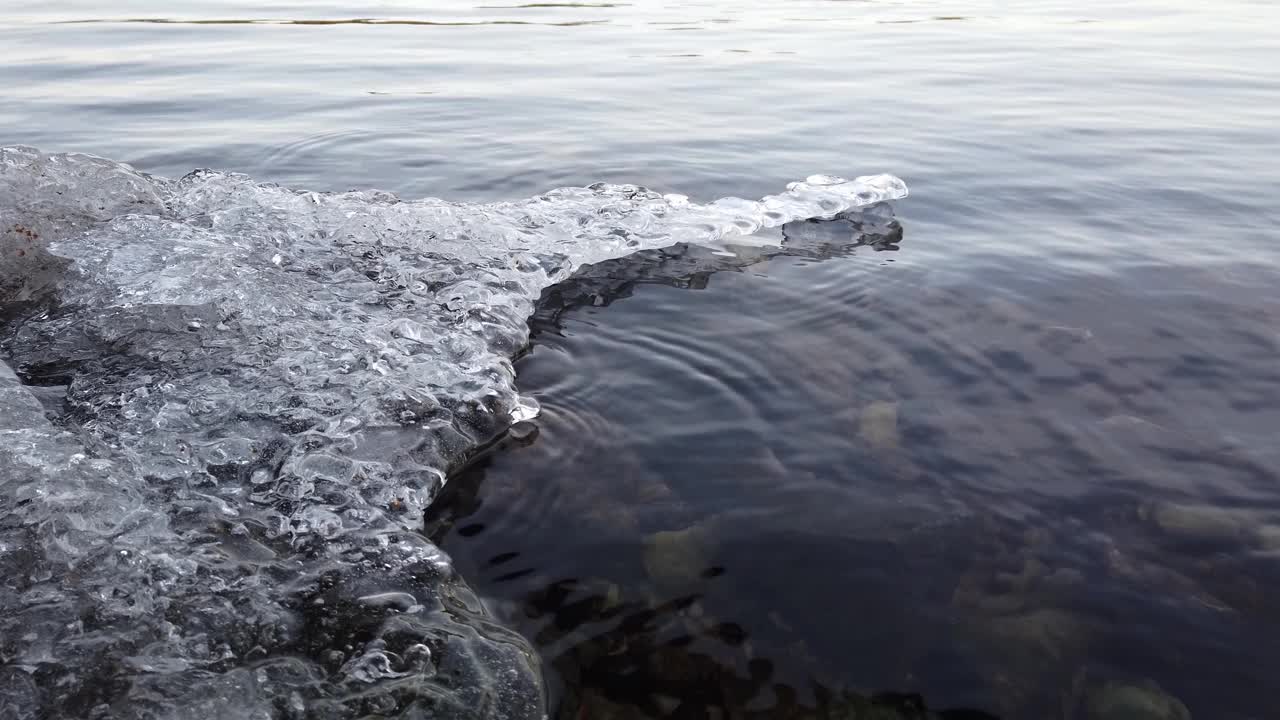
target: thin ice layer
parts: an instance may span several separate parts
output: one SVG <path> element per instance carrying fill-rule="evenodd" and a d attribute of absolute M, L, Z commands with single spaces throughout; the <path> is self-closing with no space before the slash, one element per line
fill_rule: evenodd
<path fill-rule="evenodd" d="M 708 243 L 801 219 L 826 218 L 906 194 L 902 181 L 885 175 L 846 180 L 819 175 L 757 202 L 730 198 L 703 205 L 629 185 L 565 188 L 523 201 L 478 205 L 430 199 L 406 202 L 383 192 L 309 193 L 256 183 L 246 176 L 200 171 L 171 182 L 99 158 L 6 147 L 0 156 L 0 299 L 25 301 L 6 333 L 9 362 L 28 383 L 68 386 L 60 421 L 76 434 L 52 436 L 12 380 L 22 431 L 52 438 L 27 450 L 29 470 L 1 469 L 0 561 L 16 580 L 5 586 L 0 627 L 8 641 L 0 687 L 31 687 L 35 704 L 64 714 L 163 715 L 196 701 L 262 710 L 267 714 L 423 713 L 442 702 L 468 708 L 460 684 L 489 698 L 480 704 L 483 717 L 535 717 L 536 674 L 527 645 L 487 623 L 443 555 L 413 531 L 449 469 L 508 423 L 537 411 L 517 396 L 510 358 L 527 342 L 527 323 L 540 292 L 585 264 L 677 243 Z M 75 472 L 47 471 L 73 457 L 86 464 Z M 440 678 L 453 663 L 465 682 Z M 62 504 L 91 497 L 70 514 Z M 85 492 L 103 484 L 101 502 Z"/>

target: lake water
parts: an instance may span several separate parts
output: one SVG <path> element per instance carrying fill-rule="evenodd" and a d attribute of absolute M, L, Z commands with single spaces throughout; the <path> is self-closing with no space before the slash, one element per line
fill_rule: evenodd
<path fill-rule="evenodd" d="M 372 193 L 316 203 L 206 175 L 156 188 L 115 168 L 19 207 L 36 170 L 1 188 L 0 241 L 26 243 L 26 227 L 74 238 L 53 211 L 69 203 L 93 223 L 115 218 L 86 250 L 54 249 L 101 274 L 47 302 L 7 304 L 0 394 L 70 434 L 22 440 L 84 474 L 131 486 L 110 524 L 79 507 L 67 523 L 96 549 L 61 562 L 52 481 L 1 472 L 0 609 L 0 717 L 531 717 L 535 670 L 496 680 L 525 639 L 540 654 L 547 713 L 558 718 L 1268 718 L 1280 708 L 1271 684 L 1280 660 L 1280 368 L 1280 131 L 1280 6 L 1269 2 L 1000 3 L 983 0 L 567 3 L 117 2 L 11 0 L 0 9 L 0 144 L 96 154 L 166 178 L 208 167 L 308 191 L 378 190 L 462 202 L 399 212 Z M 406 237 L 462 237 L 448 257 L 412 260 L 469 278 L 503 265 L 511 227 L 540 233 L 572 213 L 595 240 L 611 243 L 636 189 L 549 201 L 555 210 L 526 223 L 546 190 L 607 181 L 692 198 L 763 198 L 815 173 L 900 176 L 911 197 L 840 216 L 796 209 L 757 238 L 722 237 L 664 207 L 636 246 L 540 245 L 537 281 L 513 281 L 537 303 L 466 295 L 484 343 L 413 370 L 469 403 L 475 365 L 503 375 L 498 355 L 515 355 L 516 387 L 543 411 L 508 434 L 454 407 L 428 453 L 402 432 L 281 430 L 280 458 L 356 458 L 357 470 L 298 472 L 313 484 L 263 499 L 256 461 L 206 460 L 207 486 L 185 469 L 202 447 L 265 434 L 129 414 L 167 392 L 196 403 L 218 382 L 266 397 L 272 383 L 212 366 L 239 351 L 204 336 L 228 314 L 172 319 L 201 346 L 175 345 L 158 314 L 112 334 L 130 305 L 83 312 L 114 279 L 144 307 L 218 307 L 258 256 L 227 251 L 243 236 L 281 245 L 259 265 L 369 274 L 311 243 L 340 223 L 366 259 Z M 294 360 L 372 317 L 431 314 L 381 298 L 375 311 L 329 313 L 337 275 L 316 286 L 245 279 L 243 338 L 286 346 Z M 404 455 L 422 477 L 343 496 L 379 458 Z M 330 416 L 399 389 L 371 375 Z M 140 553 L 152 543 L 151 566 L 100 565 L 103 553 Z M 281 334 L 268 342 L 253 302 L 269 305 Z M 432 343 L 453 349 L 449 327 L 424 322 Z M 461 578 L 418 567 L 447 565 L 425 536 L 447 553 Z M 389 615 L 438 617 L 410 632 Z M 142 221 L 102 209 L 123 196 Z M 498 404 L 516 402 L 498 378 Z M 428 471 L 451 471 L 443 491 Z"/>

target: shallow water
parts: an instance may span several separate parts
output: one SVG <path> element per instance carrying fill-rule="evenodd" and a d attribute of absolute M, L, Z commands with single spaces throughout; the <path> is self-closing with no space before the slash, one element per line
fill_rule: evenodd
<path fill-rule="evenodd" d="M 536 437 L 505 441 L 451 479 L 427 526 L 498 619 L 523 632 L 544 655 L 557 711 L 572 717 L 699 715 L 712 707 L 775 717 L 851 709 L 878 692 L 919 693 L 929 708 L 971 708 L 1004 717 L 1107 717 L 1136 694 L 1178 718 L 1172 695 L 1196 717 L 1267 717 L 1279 646 L 1268 588 L 1276 577 L 1280 317 L 1277 186 L 1275 5 L 1261 2 L 1003 3 L 968 1 L 625 4 L 196 2 L 10 3 L 0 10 L 1 143 L 97 153 L 170 178 L 209 166 L 313 191 L 367 188 L 477 202 L 519 200 L 565 184 L 634 183 L 703 200 L 761 197 L 811 173 L 896 173 L 913 192 L 896 206 L 902 242 L 867 244 L 848 223 L 787 225 L 784 249 L 684 249 L 611 261 L 542 294 L 531 351 L 515 365 L 519 390 L 543 404 Z M 5 688 L 23 687 L 33 645 L 4 645 Z M 58 413 L 58 373 L 39 380 L 29 367 L 18 376 L 56 388 L 39 396 Z M 258 688 L 271 712 L 293 712 L 292 696 Z M 851 696 L 823 701 L 813 682 Z M 909 716 L 910 697 L 880 698 Z"/>
<path fill-rule="evenodd" d="M 563 716 L 649 716 L 716 709 L 798 718 L 817 701 L 813 687 L 920 694 L 932 709 L 977 708 L 1001 717 L 1088 717 L 1107 683 L 1156 683 L 1201 717 L 1260 717 L 1270 711 L 1266 677 L 1280 657 L 1266 586 L 1275 580 L 1275 452 L 1255 431 L 1275 426 L 1277 378 L 1266 345 L 1246 350 L 1252 297 L 1205 299 L 1191 288 L 1203 278 L 1172 278 L 1160 305 L 1129 283 L 1093 280 L 1089 297 L 1062 292 L 1015 303 L 989 295 L 989 287 L 935 280 L 913 261 L 909 225 L 899 250 L 794 252 L 739 269 L 706 252 L 699 262 L 635 255 L 545 296 L 532 350 L 517 366 L 522 387 L 543 403 L 535 439 L 509 442 L 453 479 L 428 527 L 514 626 L 540 642 L 552 667 L 577 683 L 558 698 Z M 1197 343 L 1240 349 L 1231 359 L 1196 351 L 1177 332 L 1194 332 Z M 1225 422 L 1198 427 L 1186 405 Z M 1120 323 L 1099 319 L 1116 306 L 1128 310 Z M 649 619 L 624 630 L 629 613 Z M 1151 328 L 1136 344 L 1133 327 Z"/>

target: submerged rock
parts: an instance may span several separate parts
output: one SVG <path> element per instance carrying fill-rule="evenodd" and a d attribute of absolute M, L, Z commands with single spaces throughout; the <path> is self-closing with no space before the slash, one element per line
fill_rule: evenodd
<path fill-rule="evenodd" d="M 1095 335 L 1089 328 L 1081 327 L 1057 326 L 1044 327 L 1037 335 L 1036 340 L 1037 346 L 1059 360 L 1074 357 L 1079 358 L 1079 350 L 1093 341 Z M 1076 371 L 1076 365 L 1069 363 L 1063 369 L 1064 374 Z"/>
<path fill-rule="evenodd" d="M 859 419 L 859 436 L 872 447 L 878 450 L 884 451 L 896 449 L 899 445 L 898 404 L 892 402 L 878 401 L 872 403 L 864 408 Z"/>
<path fill-rule="evenodd" d="M 694 586 L 704 579 L 706 571 L 713 565 L 714 541 L 711 529 L 705 525 L 696 525 L 682 530 L 666 531 L 651 534 L 644 540 L 643 561 L 646 572 L 654 583 L 665 589 L 677 590 Z"/>
<path fill-rule="evenodd" d="M 1252 543 L 1260 539 L 1259 528 L 1249 512 L 1214 506 L 1160 502 L 1141 507 L 1139 513 L 1166 536 L 1172 539 L 1189 543 L 1217 545 L 1235 545 Z"/>
<path fill-rule="evenodd" d="M 1029 309 L 1009 299 L 997 296 L 992 296 L 983 303 L 983 309 L 994 319 L 998 321 L 1025 327 L 1038 327 L 1040 319 Z"/>
<path fill-rule="evenodd" d="M 1131 684 L 1108 683 L 1093 691 L 1087 701 L 1087 720 L 1191 720 L 1191 713 L 1181 701 L 1165 692 L 1155 683 L 1137 685 Z"/>
<path fill-rule="evenodd" d="M 991 631 L 994 637 L 1009 653 L 1008 657 L 1033 657 L 1037 656 L 1059 660 L 1081 652 L 1090 635 L 1087 625 L 1079 618 L 1064 610 L 1053 608 L 1041 608 L 1024 613 L 992 619 L 986 627 Z"/>

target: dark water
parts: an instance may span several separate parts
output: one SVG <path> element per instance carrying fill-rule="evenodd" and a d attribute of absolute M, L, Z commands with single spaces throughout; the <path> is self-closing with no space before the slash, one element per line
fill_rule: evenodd
<path fill-rule="evenodd" d="M 452 199 L 502 200 L 599 180 L 638 183 L 699 198 L 757 197 L 814 172 L 899 174 L 912 188 L 888 237 L 839 223 L 788 227 L 784 250 L 745 249 L 732 258 L 698 247 L 646 253 L 590 269 L 544 296 L 530 352 L 517 364 L 521 389 L 542 401 L 544 415 L 453 476 L 426 525 L 499 616 L 535 642 L 550 667 L 558 717 L 869 717 L 937 710 L 1026 718 L 1273 717 L 1280 642 L 1273 588 L 1280 577 L 1280 335 L 1277 82 L 1276 5 L 1263 2 L 1190 3 L 792 2 L 477 7 L 460 3 L 143 2 L 8 3 L 0 12 L 1 142 L 93 152 L 173 177 L 206 165 L 313 190 L 373 187 Z"/>
<path fill-rule="evenodd" d="M 1161 687 L 1204 717 L 1269 717 L 1268 675 L 1280 657 L 1270 585 L 1275 582 L 1275 451 L 1262 436 L 1276 425 L 1278 381 L 1272 341 L 1255 336 L 1261 285 L 1209 300 L 1196 289 L 1207 276 L 1167 274 L 1155 293 L 1127 278 L 1071 277 L 1072 285 L 1013 293 L 1028 281 L 989 269 L 990 285 L 959 282 L 911 260 L 910 224 L 898 249 L 852 247 L 849 228 L 809 226 L 828 243 L 739 268 L 696 249 L 637 257 L 600 267 L 545 297 L 533 351 L 518 364 L 521 380 L 545 404 L 536 438 L 511 441 L 453 479 L 428 526 L 516 627 L 535 638 L 572 687 L 564 691 L 565 717 L 704 716 L 710 707 L 758 717 L 811 717 L 793 705 L 824 708 L 820 687 L 920 694 L 931 708 L 978 708 L 1001 717 L 1104 717 L 1108 683 Z"/>

